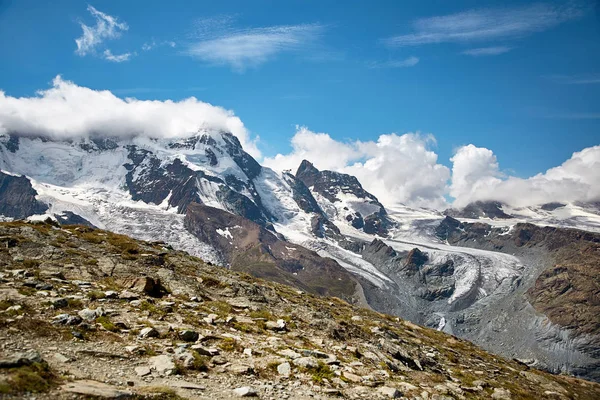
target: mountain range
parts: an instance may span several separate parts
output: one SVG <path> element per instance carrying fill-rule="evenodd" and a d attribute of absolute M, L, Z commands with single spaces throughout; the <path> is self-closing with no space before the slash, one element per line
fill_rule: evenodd
<path fill-rule="evenodd" d="M 443 212 L 401 206 L 387 207 L 363 187 L 356 177 L 333 171 L 320 171 L 307 159 L 294 171 L 278 172 L 261 165 L 243 149 L 237 137 L 227 132 L 202 130 L 184 139 L 154 139 L 138 136 L 127 138 L 96 137 L 67 140 L 13 133 L 0 136 L 0 213 L 3 219 L 53 220 L 59 223 L 85 225 L 149 241 L 161 241 L 215 265 L 295 287 L 308 293 L 341 298 L 347 302 L 390 314 L 463 338 L 495 353 L 555 373 L 566 373 L 600 382 L 600 258 L 600 205 L 552 203 L 519 208 L 493 201 L 472 203 L 462 209 L 449 209 Z"/>

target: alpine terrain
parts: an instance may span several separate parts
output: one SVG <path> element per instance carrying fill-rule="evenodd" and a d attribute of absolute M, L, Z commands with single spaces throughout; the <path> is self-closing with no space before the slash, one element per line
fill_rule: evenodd
<path fill-rule="evenodd" d="M 202 130 L 184 139 L 93 137 L 68 141 L 13 132 L 0 137 L 0 213 L 6 223 L 1 225 L 3 309 L 1 335 L 10 342 L 2 351 L 35 348 L 43 353 L 46 383 L 58 397 L 78 390 L 59 391 L 55 369 L 65 367 L 72 377 L 144 385 L 153 379 L 174 386 L 171 374 L 195 367 L 209 378 L 197 384 L 178 380 L 187 395 L 228 398 L 211 377 L 214 371 L 235 372 L 232 384 L 243 386 L 249 376 L 275 382 L 291 376 L 299 380 L 260 384 L 259 395 L 268 398 L 301 398 L 294 385 L 317 396 L 373 397 L 404 395 L 410 398 L 539 398 L 598 398 L 598 385 L 555 374 L 565 374 L 600 382 L 600 207 L 596 204 L 553 203 L 519 209 L 493 200 L 443 212 L 402 206 L 386 207 L 352 175 L 318 169 L 307 159 L 294 171 L 279 172 L 263 166 L 245 152 L 237 138 L 229 132 Z M 25 339 L 36 325 L 48 342 L 42 350 L 34 338 Z M 64 338 L 71 333 L 82 340 L 68 347 Z M 38 359 L 10 364 L 41 365 Z M 99 351 L 94 344 L 99 341 L 110 348 Z M 132 356 L 117 351 L 126 345 Z M 466 341 L 499 356 L 491 356 Z M 29 220 L 29 225 L 10 221 Z"/>

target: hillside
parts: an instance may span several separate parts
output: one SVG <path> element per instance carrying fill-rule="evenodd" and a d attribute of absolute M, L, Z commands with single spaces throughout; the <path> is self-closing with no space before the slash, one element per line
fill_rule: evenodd
<path fill-rule="evenodd" d="M 347 398 L 469 399 L 474 398 L 517 399 L 597 399 L 600 395 L 600 385 L 570 377 L 552 375 L 491 354 L 466 341 L 395 318 L 351 305 L 336 298 L 315 296 L 291 287 L 250 277 L 246 274 L 217 267 L 159 242 L 143 242 L 105 231 L 82 226 L 56 226 L 50 223 L 0 223 L 0 297 L 2 311 L 0 315 L 0 392 L 7 398 L 22 398 L 27 391 L 43 393 L 36 398 L 74 399 L 98 395 L 105 398 L 224 399 L 253 395 L 266 399 Z"/>

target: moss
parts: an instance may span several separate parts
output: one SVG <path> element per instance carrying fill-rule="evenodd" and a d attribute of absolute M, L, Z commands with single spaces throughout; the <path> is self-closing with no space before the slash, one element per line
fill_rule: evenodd
<path fill-rule="evenodd" d="M 209 357 L 201 355 L 199 353 L 192 349 L 191 353 L 194 359 L 192 364 L 190 368 L 191 369 L 198 371 L 202 371 L 204 372 L 208 371 Z"/>
<path fill-rule="evenodd" d="M 18 290 L 19 294 L 26 296 L 33 296 L 36 292 L 37 291 L 33 288 L 29 287 L 22 286 L 24 287 L 19 287 Z"/>
<path fill-rule="evenodd" d="M 311 369 L 307 369 L 303 372 L 308 372 L 311 376 L 312 381 L 319 384 L 323 383 L 323 380 L 326 379 L 331 380 L 335 375 L 329 366 L 320 361 L 319 360 L 317 367 Z"/>
<path fill-rule="evenodd" d="M 259 309 L 261 310 L 251 311 L 248 315 L 252 318 L 261 318 L 267 320 L 273 320 L 274 318 L 273 314 L 269 311 L 265 309 Z"/>
<path fill-rule="evenodd" d="M 230 352 L 236 351 L 241 352 L 243 351 L 243 348 L 235 339 L 231 338 L 224 338 L 219 344 L 219 348 L 222 350 Z"/>
<path fill-rule="evenodd" d="M 208 275 L 200 275 L 201 282 L 203 286 L 210 288 L 225 288 L 227 285 L 221 281 L 215 278 Z"/>
<path fill-rule="evenodd" d="M 30 365 L 16 368 L 12 368 L 8 370 L 7 382 L 0 385 L 0 393 L 9 394 L 38 393 L 48 392 L 58 381 L 57 377 L 52 372 L 46 363 L 35 363 Z"/>
<path fill-rule="evenodd" d="M 119 332 L 120 330 L 115 324 L 110 321 L 109 317 L 105 316 L 101 316 L 97 318 L 96 317 L 96 322 L 101 324 L 102 327 L 108 331 L 113 332 Z"/>
<path fill-rule="evenodd" d="M 68 299 L 67 300 L 69 309 L 79 309 L 84 307 L 84 306 L 83 302 L 79 299 L 76 299 L 70 298 Z"/>
<path fill-rule="evenodd" d="M 202 307 L 206 310 L 217 314 L 222 317 L 226 316 L 232 312 L 233 308 L 229 303 L 222 301 L 209 301 L 202 304 Z"/>
<path fill-rule="evenodd" d="M 29 259 L 24 259 L 22 263 L 23 263 L 24 268 L 29 269 L 33 269 L 38 268 L 41 263 L 39 260 Z"/>

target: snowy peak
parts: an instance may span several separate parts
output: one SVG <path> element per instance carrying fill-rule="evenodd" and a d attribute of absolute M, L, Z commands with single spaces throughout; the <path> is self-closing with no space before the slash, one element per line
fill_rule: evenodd
<path fill-rule="evenodd" d="M 394 223 L 387 217 L 387 213 L 384 207 L 375 196 L 365 190 L 356 177 L 347 174 L 326 170 L 321 172 L 309 161 L 303 160 L 296 173 L 296 178 L 303 182 L 311 191 L 318 203 L 329 219 L 336 223 L 346 224 L 370 234 L 376 234 L 387 237 L 389 230 Z"/>

